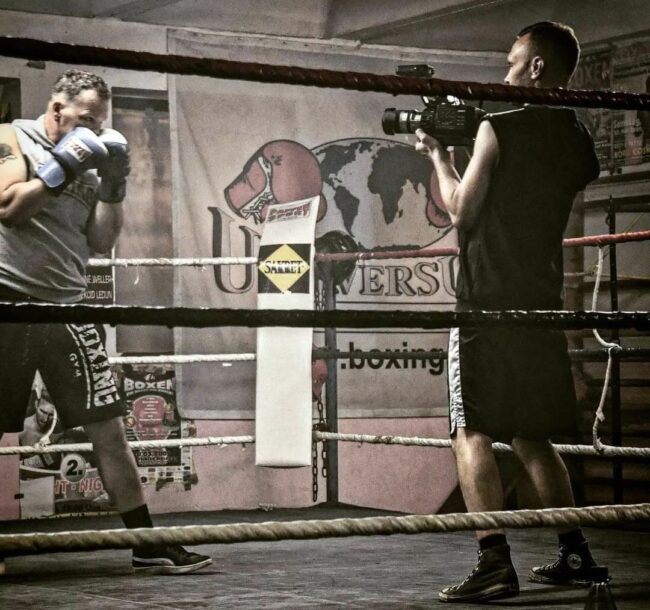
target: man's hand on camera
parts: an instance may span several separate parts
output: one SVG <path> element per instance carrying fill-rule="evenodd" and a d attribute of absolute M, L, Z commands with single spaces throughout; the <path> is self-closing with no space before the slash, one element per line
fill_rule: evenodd
<path fill-rule="evenodd" d="M 446 149 L 438 140 L 426 133 L 421 129 L 416 129 L 415 134 L 418 140 L 415 145 L 415 151 L 431 159 L 434 163 L 438 160 L 449 159 L 449 154 Z"/>

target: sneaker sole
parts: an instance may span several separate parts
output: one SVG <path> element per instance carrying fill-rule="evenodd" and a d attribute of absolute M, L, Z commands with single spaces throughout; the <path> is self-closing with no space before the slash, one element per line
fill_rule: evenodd
<path fill-rule="evenodd" d="M 596 581 L 590 580 L 571 579 L 561 580 L 554 579 L 537 574 L 531 571 L 528 575 L 528 581 L 532 583 L 561 586 L 580 586 L 585 587 L 590 586 Z"/>
<path fill-rule="evenodd" d="M 185 566 L 158 565 L 146 566 L 133 566 L 134 572 L 138 574 L 185 574 L 197 571 L 211 564 L 213 559 L 209 558 L 201 562 Z"/>
<path fill-rule="evenodd" d="M 452 595 L 448 595 L 442 592 L 438 594 L 440 601 L 453 603 L 458 602 L 503 599 L 517 596 L 520 592 L 518 587 L 514 588 L 510 586 L 504 589 L 503 586 L 495 586 L 485 592 L 473 595 L 466 595 L 455 597 Z"/>

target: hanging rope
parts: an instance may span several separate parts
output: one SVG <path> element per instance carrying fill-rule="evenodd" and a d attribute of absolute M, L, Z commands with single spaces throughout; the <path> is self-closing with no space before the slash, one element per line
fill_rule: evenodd
<path fill-rule="evenodd" d="M 597 329 L 593 329 L 594 336 L 600 345 L 607 350 L 608 357 L 604 381 L 599 403 L 596 411 L 592 428 L 592 440 L 594 449 L 600 453 L 604 451 L 605 446 L 600 439 L 598 435 L 599 424 L 605 420 L 604 407 L 610 382 L 612 364 L 614 352 L 620 351 L 622 347 L 618 344 L 604 340 Z M 596 267 L 596 275 L 591 307 L 592 311 L 596 311 L 599 291 L 603 268 L 604 258 L 603 246 L 598 247 L 598 259 Z"/>

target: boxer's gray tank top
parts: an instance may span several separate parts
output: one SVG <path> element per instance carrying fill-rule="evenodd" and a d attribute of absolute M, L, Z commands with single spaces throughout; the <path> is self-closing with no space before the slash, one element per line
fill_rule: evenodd
<path fill-rule="evenodd" d="M 26 221 L 11 228 L 0 224 L 0 284 L 35 298 L 58 303 L 69 303 L 81 300 L 86 288 L 86 265 L 91 252 L 86 239 L 86 227 L 89 216 L 95 204 L 98 179 L 93 171 L 88 171 L 74 181 L 58 196 L 44 195 L 48 200 L 42 210 Z M 50 159 L 54 144 L 47 138 L 44 125 L 44 115 L 35 120 L 17 120 L 12 123 L 21 150 L 27 162 L 29 179 L 34 177 L 36 169 Z"/>

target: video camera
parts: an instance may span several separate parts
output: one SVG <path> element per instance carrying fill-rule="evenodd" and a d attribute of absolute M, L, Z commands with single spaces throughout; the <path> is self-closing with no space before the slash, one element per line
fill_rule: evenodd
<path fill-rule="evenodd" d="M 406 133 L 412 134 L 419 128 L 438 140 L 445 146 L 471 146 L 475 137 L 480 120 L 486 114 L 483 110 L 474 106 L 463 104 L 460 99 L 449 96 L 445 98 L 422 96 L 425 107 L 422 111 L 390 108 L 385 109 L 382 118 L 382 127 L 385 134 L 390 135 Z M 419 78 L 432 78 L 435 69 L 425 64 L 415 65 L 401 65 L 397 67 L 396 74 L 400 76 L 407 76 Z"/>

